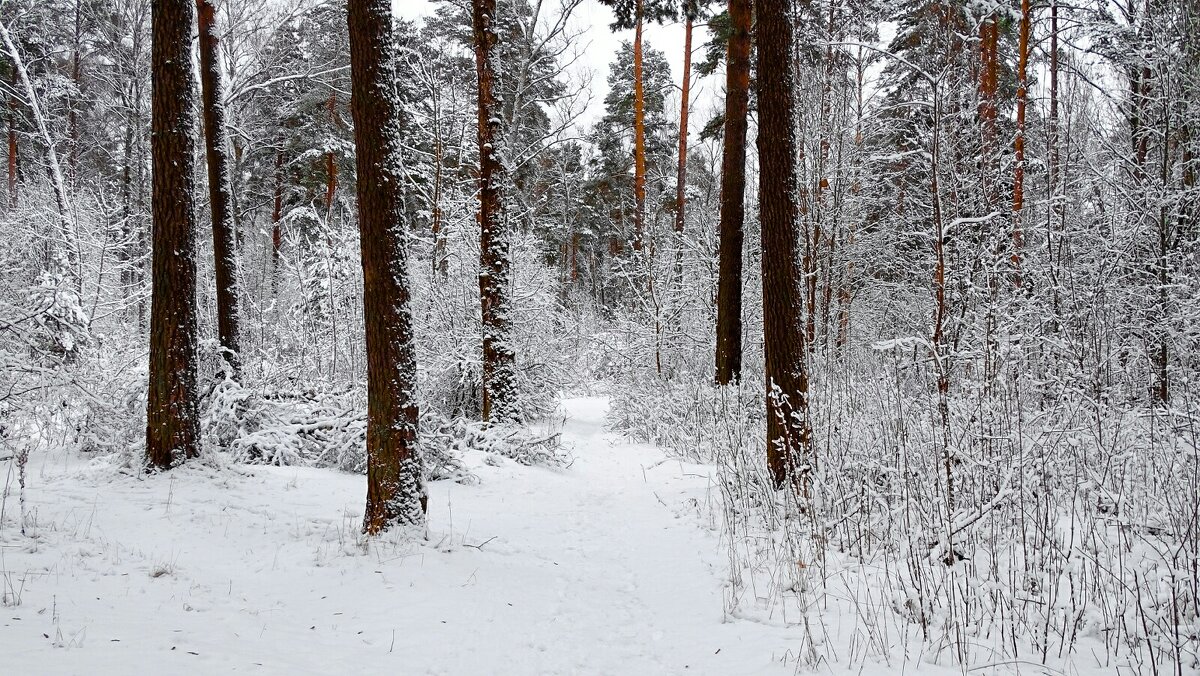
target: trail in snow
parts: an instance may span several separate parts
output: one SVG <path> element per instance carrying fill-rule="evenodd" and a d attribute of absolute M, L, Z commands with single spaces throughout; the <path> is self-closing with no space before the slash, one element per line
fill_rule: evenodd
<path fill-rule="evenodd" d="M 255 467 L 216 471 L 198 466 L 143 480 L 115 474 L 109 468 L 64 472 L 49 464 L 31 478 L 30 513 L 36 515 L 32 537 L 19 537 L 11 520 L 0 531 L 0 582 L 14 603 L 0 611 L 0 651 L 8 674 L 230 673 L 579 674 L 760 674 L 793 672 L 781 659 L 797 639 L 786 629 L 724 618 L 722 590 L 725 558 L 704 501 L 718 498 L 707 468 L 667 459 L 656 449 L 621 442 L 603 433 L 604 401 L 580 398 L 562 403 L 568 419 L 563 435 L 576 460 L 566 471 L 478 462 L 479 486 L 437 482 L 430 487 L 430 537 L 426 543 L 380 540 L 364 550 L 359 530 L 365 487 L 362 477 L 329 470 Z"/>

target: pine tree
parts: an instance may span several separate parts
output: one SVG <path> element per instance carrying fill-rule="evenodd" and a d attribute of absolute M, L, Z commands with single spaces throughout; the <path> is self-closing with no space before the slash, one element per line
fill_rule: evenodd
<path fill-rule="evenodd" d="M 598 122 L 593 133 L 593 141 L 598 150 L 594 175 L 611 181 L 615 189 L 611 199 L 623 214 L 627 212 L 635 228 L 629 240 L 637 242 L 636 222 L 632 212 L 637 211 L 632 189 L 636 176 L 636 139 L 638 122 L 634 44 L 625 40 L 620 46 L 607 78 L 609 90 L 604 100 L 605 114 Z M 642 155 L 644 168 L 648 175 L 660 176 L 669 171 L 674 140 L 671 135 L 672 125 L 666 116 L 666 94 L 673 87 L 669 64 L 663 53 L 647 43 L 643 46 L 641 78 L 645 89 L 641 107 Z M 656 181 L 643 186 L 656 203 L 667 187 Z M 629 174 L 633 174 L 633 181 L 629 180 Z"/>
<path fill-rule="evenodd" d="M 729 32 L 726 62 L 726 95 L 724 121 L 724 140 L 722 160 L 716 334 L 716 379 L 719 384 L 728 384 L 740 377 L 742 357 L 742 254 L 744 235 L 745 200 L 746 144 L 750 73 L 752 8 L 750 0 L 729 0 Z"/>
<path fill-rule="evenodd" d="M 684 20 L 683 63 L 683 75 L 680 79 L 679 92 L 679 157 L 676 166 L 676 203 L 674 203 L 676 242 L 674 249 L 674 294 L 678 298 L 683 282 L 683 235 L 688 204 L 688 117 L 691 107 L 691 42 L 692 26 L 701 15 L 700 0 L 683 0 L 682 9 Z"/>
<path fill-rule="evenodd" d="M 161 0 L 152 5 L 152 211 L 153 219 L 152 290 L 146 450 L 147 461 L 154 468 L 167 469 L 180 460 L 197 456 L 199 449 L 199 424 L 197 412 L 197 337 L 195 203 L 195 80 L 192 57 L 192 42 L 196 27 L 194 0 Z"/>
<path fill-rule="evenodd" d="M 510 300 L 511 235 L 503 211 L 503 191 L 505 168 L 501 159 L 500 148 L 503 143 L 499 105 L 495 94 L 496 70 L 493 60 L 498 37 L 494 22 L 496 14 L 496 0 L 472 0 L 474 39 L 478 88 L 478 114 L 480 263 L 479 281 L 483 334 L 483 390 L 482 419 L 491 422 L 511 422 L 517 419 L 517 386 L 515 378 L 515 357 L 510 340 L 511 307 Z"/>
<path fill-rule="evenodd" d="M 698 0 L 684 0 L 683 12 L 685 24 L 685 36 L 683 62 L 683 69 L 681 80 L 680 119 L 678 137 L 679 148 L 677 167 L 675 218 L 675 229 L 677 238 L 681 238 L 685 227 L 685 212 L 687 173 L 688 135 L 688 123 L 690 104 L 690 91 L 692 72 L 692 48 L 693 26 L 696 19 L 700 17 L 700 8 Z M 679 256 L 682 250 L 677 247 L 676 268 L 676 278 L 681 263 Z"/>
<path fill-rule="evenodd" d="M 236 379 L 240 372 L 240 333 L 239 289 L 235 223 L 233 208 L 232 163 L 228 149 L 222 66 L 214 0 L 197 0 L 199 22 L 200 70 L 203 97 L 202 101 L 211 214 L 217 306 L 218 334 L 221 346 Z"/>
<path fill-rule="evenodd" d="M 366 334 L 368 393 L 367 430 L 367 499 L 363 530 L 372 535 L 394 526 L 423 525 L 426 502 L 421 459 L 417 446 L 418 408 L 416 397 L 416 361 L 407 272 L 407 235 L 404 218 L 400 133 L 403 109 L 394 88 L 398 77 L 390 0 L 348 0 L 352 97 L 357 173 L 357 192 L 364 286 L 363 308 Z"/>
<path fill-rule="evenodd" d="M 616 18 L 613 28 L 634 28 L 635 34 L 632 46 L 633 70 L 634 190 L 634 229 L 633 248 L 638 251 L 644 246 L 646 208 L 646 178 L 647 174 L 645 114 L 646 108 L 645 102 L 646 88 L 643 76 L 643 29 L 646 21 L 661 21 L 675 15 L 675 7 L 666 0 L 600 0 L 613 8 Z"/>
<path fill-rule="evenodd" d="M 1031 0 L 1021 0 L 1021 12 L 1018 53 L 1018 74 L 1016 110 L 1016 132 L 1013 143 L 1014 153 L 1014 165 L 1012 219 L 1012 248 L 1013 284 L 1017 287 L 1022 286 L 1022 251 L 1023 247 L 1022 214 L 1024 202 L 1024 182 L 1026 166 L 1025 150 L 1026 132 L 1026 113 L 1029 83 L 1028 68 L 1032 23 L 1032 7 Z"/>
<path fill-rule="evenodd" d="M 761 230 L 765 374 L 767 393 L 767 463 L 775 487 L 782 488 L 791 481 L 803 488 L 807 481 L 811 434 L 807 421 L 808 384 L 801 312 L 802 306 L 797 197 L 796 152 L 795 71 L 793 63 L 793 0 L 755 0 L 755 38 L 757 50 L 757 75 L 756 89 L 759 118 L 758 149 L 760 161 L 759 197 Z"/>

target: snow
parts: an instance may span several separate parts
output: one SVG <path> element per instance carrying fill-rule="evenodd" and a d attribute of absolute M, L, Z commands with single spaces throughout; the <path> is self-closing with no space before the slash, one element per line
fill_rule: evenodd
<path fill-rule="evenodd" d="M 567 420 L 563 435 L 575 458 L 567 469 L 529 468 L 493 458 L 472 464 L 480 484 L 431 483 L 428 538 L 414 542 L 390 535 L 366 544 L 359 532 L 365 492 L 364 477 L 324 469 L 194 465 L 145 479 L 116 471 L 107 461 L 81 465 L 43 458 L 30 461 L 27 537 L 15 528 L 15 485 L 0 538 L 0 582 L 8 598 L 0 613 L 0 647 L 5 673 L 139 673 L 331 673 L 480 674 L 749 674 L 794 673 L 795 630 L 724 616 L 726 557 L 708 505 L 719 499 L 710 468 L 666 458 L 658 449 L 623 442 L 602 429 L 607 403 L 601 399 L 567 399 L 561 404 Z"/>

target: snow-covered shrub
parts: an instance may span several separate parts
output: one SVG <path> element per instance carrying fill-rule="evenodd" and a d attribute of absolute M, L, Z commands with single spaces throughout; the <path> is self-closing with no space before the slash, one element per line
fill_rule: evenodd
<path fill-rule="evenodd" d="M 889 663 L 906 655 L 939 662 L 975 665 L 1024 656 L 1053 665 L 1077 655 L 1103 654 L 1123 664 L 1177 663 L 1191 669 L 1200 657 L 1200 631 L 1193 560 L 1198 550 L 1196 483 L 1200 454 L 1195 443 L 1196 409 L 1151 413 L 1136 407 L 1062 397 L 1051 406 L 1039 398 L 1023 396 L 1016 380 L 996 392 L 964 378 L 951 389 L 945 435 L 930 367 L 919 350 L 858 352 L 850 365 L 814 359 L 810 393 L 815 465 L 804 496 L 774 487 L 766 468 L 762 395 L 757 378 L 739 387 L 651 379 L 624 385 L 614 400 L 609 424 L 626 434 L 717 465 L 731 570 L 726 600 L 728 613 L 796 627 L 796 653 L 809 662 Z M 943 461 L 946 438 L 951 445 L 950 484 Z M 856 647 L 849 656 L 835 652 L 851 635 Z"/>

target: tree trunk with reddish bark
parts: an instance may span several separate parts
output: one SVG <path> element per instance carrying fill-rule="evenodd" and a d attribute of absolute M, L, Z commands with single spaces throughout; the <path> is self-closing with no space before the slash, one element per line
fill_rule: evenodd
<path fill-rule="evenodd" d="M 1013 251 L 1011 257 L 1013 272 L 1013 285 L 1018 288 L 1022 286 L 1022 266 L 1023 246 L 1022 215 L 1024 200 L 1025 150 L 1026 114 L 1028 87 L 1028 66 L 1032 17 L 1031 0 L 1021 0 L 1021 16 L 1019 32 L 1016 113 L 1016 122 L 1017 128 L 1014 140 L 1014 153 L 1015 159 L 1012 213 L 1013 217 L 1012 238 Z"/>
<path fill-rule="evenodd" d="M 634 103 L 634 181 L 635 203 L 634 221 L 635 229 L 633 247 L 635 251 L 640 251 L 644 245 L 645 228 L 646 176 L 645 125 L 645 104 L 643 74 L 643 42 L 644 0 L 636 0 L 635 11 L 635 35 L 633 47 Z"/>
<path fill-rule="evenodd" d="M 195 77 L 192 64 L 192 41 L 196 29 L 194 0 L 160 0 L 152 4 L 152 215 L 153 219 L 152 276 L 146 454 L 148 465 L 163 470 L 184 459 L 199 455 L 199 427 L 196 378 L 197 356 L 196 254 L 195 219 Z"/>
<path fill-rule="evenodd" d="M 690 13 L 686 16 L 683 70 L 681 89 L 681 106 L 679 130 L 676 197 L 675 230 L 677 241 L 676 259 L 677 277 L 681 266 L 681 256 L 682 237 L 685 227 L 688 135 L 688 125 L 693 25 L 693 18 Z"/>
<path fill-rule="evenodd" d="M 503 211 L 502 193 L 506 170 L 499 156 L 499 147 L 503 140 L 500 127 L 501 113 L 495 90 L 496 77 L 493 59 L 498 37 L 495 25 L 496 0 L 472 0 L 474 44 L 478 85 L 478 111 L 479 185 L 480 264 L 479 281 L 483 337 L 483 390 L 482 419 L 488 422 L 512 422 L 518 420 L 515 356 L 510 341 L 510 233 Z"/>
<path fill-rule="evenodd" d="M 999 53 L 998 55 L 999 29 L 998 17 L 994 13 L 981 22 L 979 31 L 980 45 L 980 70 L 978 86 L 979 102 L 978 115 L 982 130 L 981 158 L 985 166 L 990 166 L 992 162 L 993 145 L 996 133 Z"/>
<path fill-rule="evenodd" d="M 759 119 L 760 195 L 765 376 L 767 392 L 767 464 L 776 489 L 791 483 L 804 493 L 809 474 L 811 435 L 808 418 L 806 355 L 801 313 L 802 301 L 798 220 L 796 156 L 795 66 L 793 56 L 793 0 L 755 0 L 755 30 L 758 64 L 757 94 Z"/>
<path fill-rule="evenodd" d="M 730 34 L 727 52 L 724 134 L 721 176 L 715 368 L 717 383 L 724 385 L 740 378 L 742 362 L 742 277 L 745 204 L 745 177 L 747 120 L 749 93 L 752 13 L 751 0 L 729 0 Z"/>
<path fill-rule="evenodd" d="M 367 360 L 367 499 L 362 530 L 370 536 L 394 526 L 418 526 L 424 523 L 427 500 L 423 480 L 421 455 L 418 450 L 418 406 L 416 396 L 416 357 L 413 336 L 407 266 L 407 238 L 402 195 L 404 179 L 401 168 L 401 128 L 403 107 L 393 89 L 397 76 L 391 0 L 348 0 L 352 99 L 357 175 L 357 192 L 364 289 L 363 305 Z"/>
<path fill-rule="evenodd" d="M 211 215 L 216 291 L 218 334 L 220 344 L 236 378 L 240 373 L 240 295 L 236 254 L 236 229 L 232 199 L 232 164 L 228 149 L 226 116 L 223 98 L 222 71 L 214 0 L 197 0 L 200 50 L 200 78 L 202 86 L 203 113 Z"/>
<path fill-rule="evenodd" d="M 325 153 L 326 188 L 325 197 L 325 205 L 327 218 L 332 215 L 337 190 L 339 186 L 339 173 L 336 155 L 330 150 Z M 335 129 L 339 126 L 340 121 L 337 111 L 337 97 L 336 92 L 331 92 L 327 101 L 327 108 L 330 119 L 331 127 Z"/>

